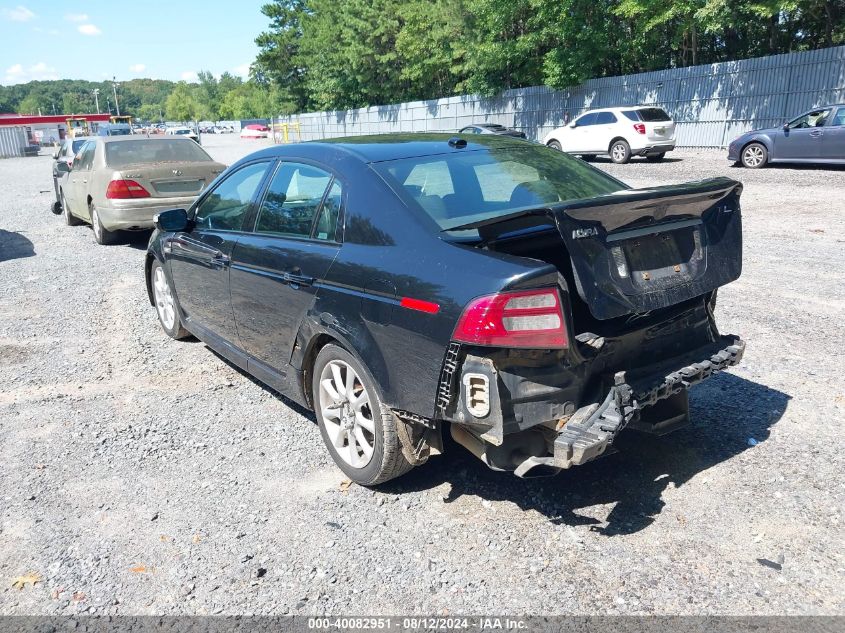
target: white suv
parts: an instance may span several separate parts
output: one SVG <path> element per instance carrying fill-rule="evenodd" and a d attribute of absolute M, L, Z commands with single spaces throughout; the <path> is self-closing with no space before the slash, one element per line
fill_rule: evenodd
<path fill-rule="evenodd" d="M 565 126 L 554 129 L 543 140 L 544 145 L 572 154 L 577 154 L 588 160 L 599 154 L 608 154 L 614 163 L 627 163 L 632 156 L 644 156 L 650 161 L 658 161 L 675 148 L 675 123 L 662 108 L 650 106 L 596 109 L 586 113 Z"/>

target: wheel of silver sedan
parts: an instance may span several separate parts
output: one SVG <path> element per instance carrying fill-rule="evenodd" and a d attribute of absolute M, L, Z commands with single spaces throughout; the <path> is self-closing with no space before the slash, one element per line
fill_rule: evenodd
<path fill-rule="evenodd" d="M 351 467 L 358 469 L 366 467 L 372 459 L 374 452 L 376 427 L 370 397 L 360 377 L 349 364 L 341 360 L 332 360 L 324 366 L 319 378 L 319 407 L 328 437 L 338 456 Z"/>
<path fill-rule="evenodd" d="M 153 286 L 154 300 L 159 317 L 166 330 L 171 330 L 175 327 L 176 315 L 175 304 L 171 290 L 163 269 L 157 266 L 154 273 Z"/>

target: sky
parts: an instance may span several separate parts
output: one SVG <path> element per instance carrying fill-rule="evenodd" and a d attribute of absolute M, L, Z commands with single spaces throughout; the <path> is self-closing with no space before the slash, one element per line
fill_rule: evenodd
<path fill-rule="evenodd" d="M 269 26 L 269 20 L 259 12 L 263 0 L 248 0 L 235 3 L 218 0 L 176 0 L 169 2 L 154 0 L 140 4 L 117 1 L 69 0 L 60 3 L 53 0 L 0 0 L 0 85 L 11 85 L 36 80 L 63 79 L 83 79 L 97 81 L 117 77 L 118 81 L 136 78 L 146 78 L 193 81 L 200 70 L 210 70 L 216 77 L 226 71 L 245 77 L 257 53 L 254 38 Z"/>

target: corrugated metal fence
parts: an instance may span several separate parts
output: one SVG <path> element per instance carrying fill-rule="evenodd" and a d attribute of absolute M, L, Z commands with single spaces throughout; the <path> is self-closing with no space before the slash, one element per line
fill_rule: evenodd
<path fill-rule="evenodd" d="M 0 129 L 0 158 L 5 158 L 23 156 L 24 148 L 27 144 L 27 136 L 23 127 L 10 127 L 2 126 Z"/>
<path fill-rule="evenodd" d="M 754 128 L 775 126 L 809 108 L 826 103 L 845 102 L 845 46 L 826 49 L 592 80 L 569 90 L 555 91 L 543 86 L 508 91 L 497 97 L 462 96 L 341 111 L 308 113 L 277 119 L 293 127 L 290 139 L 297 140 L 295 129 L 298 123 L 301 141 L 332 137 L 395 132 L 452 131 L 474 122 L 494 122 L 525 131 L 529 138 L 539 140 L 552 129 L 563 124 L 565 112 L 573 119 L 586 110 L 602 107 L 654 104 L 665 108 L 678 123 L 677 136 L 679 147 L 723 147 L 741 132 Z"/>

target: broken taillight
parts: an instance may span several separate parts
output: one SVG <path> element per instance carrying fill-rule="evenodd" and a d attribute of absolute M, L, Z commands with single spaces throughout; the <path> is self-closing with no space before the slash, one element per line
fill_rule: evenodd
<path fill-rule="evenodd" d="M 568 347 L 568 340 L 560 296 L 556 289 L 547 288 L 527 291 L 504 292 L 480 297 L 472 300 L 463 312 L 454 332 L 453 339 L 457 341 L 486 346 L 511 347 L 543 349 Z"/>

